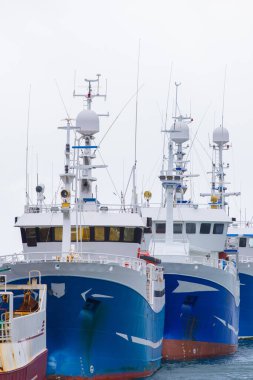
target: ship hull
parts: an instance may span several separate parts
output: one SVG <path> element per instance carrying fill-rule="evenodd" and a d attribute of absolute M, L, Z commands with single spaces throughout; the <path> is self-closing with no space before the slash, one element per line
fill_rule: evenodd
<path fill-rule="evenodd" d="M 58 264 L 36 264 L 36 269 L 40 270 L 43 283 L 48 286 L 47 309 L 47 341 L 48 355 L 47 376 L 51 379 L 84 379 L 88 378 L 99 379 L 128 379 L 144 377 L 152 374 L 160 367 L 164 320 L 164 308 L 156 313 L 145 298 L 133 288 L 136 283 L 136 289 L 146 287 L 146 281 L 138 272 L 134 274 L 136 282 L 131 277 L 133 270 L 113 267 L 111 274 L 98 264 L 93 266 L 68 263 L 62 275 L 54 269 Z M 27 274 L 29 264 L 21 266 L 17 264 L 14 271 L 20 283 L 25 266 Z M 66 274 L 74 267 L 73 272 Z M 8 278 L 12 277 L 10 272 Z M 114 274 L 119 270 L 118 275 Z M 131 284 L 132 288 L 126 284 Z"/>
<path fill-rule="evenodd" d="M 5 372 L 0 372 L 0 379 L 3 380 L 45 380 L 46 378 L 47 356 L 47 350 L 44 351 L 44 352 L 39 355 L 29 363 L 26 365 L 20 368 L 13 370 Z"/>
<path fill-rule="evenodd" d="M 253 267 L 252 263 L 240 263 L 239 266 L 240 288 L 240 310 L 239 333 L 239 339 L 253 339 L 253 327 L 252 323 L 253 317 L 253 295 L 252 297 L 253 291 Z"/>
<path fill-rule="evenodd" d="M 166 268 L 170 268 L 170 273 L 165 269 L 166 298 L 165 317 L 164 339 L 163 346 L 163 358 L 167 360 L 184 360 L 199 359 L 231 354 L 237 350 L 238 338 L 239 302 L 231 291 L 236 285 L 233 286 L 233 277 L 228 273 L 214 273 L 219 269 L 199 265 L 181 264 L 171 264 Z M 222 284 L 215 280 L 216 275 L 223 275 L 226 276 Z"/>

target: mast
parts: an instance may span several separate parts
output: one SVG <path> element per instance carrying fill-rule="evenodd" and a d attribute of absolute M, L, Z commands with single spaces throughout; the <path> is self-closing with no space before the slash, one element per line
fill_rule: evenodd
<path fill-rule="evenodd" d="M 100 131 L 99 122 L 99 116 L 108 116 L 108 114 L 96 114 L 92 109 L 92 103 L 94 98 L 99 97 L 106 99 L 107 95 L 99 93 L 100 81 L 100 74 L 97 74 L 97 79 L 84 79 L 88 84 L 88 92 L 83 94 L 76 94 L 74 90 L 74 97 L 81 97 L 85 99 L 87 107 L 77 115 L 76 124 L 77 132 L 81 135 L 77 141 L 77 144 L 72 147 L 77 150 L 75 168 L 78 174 L 79 182 L 79 193 L 77 201 L 79 210 L 87 209 L 92 210 L 97 210 L 97 199 L 93 192 L 93 183 L 97 180 L 92 173 L 93 169 L 106 167 L 106 165 L 95 165 L 91 163 L 96 157 L 96 150 L 100 148 L 92 142 L 95 138 L 94 135 Z M 93 88 L 95 83 L 97 87 L 95 92 Z"/>
<path fill-rule="evenodd" d="M 228 130 L 222 126 L 216 128 L 213 133 L 213 144 L 212 146 L 214 154 L 214 161 L 212 164 L 212 168 L 211 193 L 201 193 L 200 195 L 204 197 L 207 196 L 211 196 L 211 208 L 215 208 L 226 209 L 227 204 L 226 197 L 233 196 L 239 196 L 241 192 L 226 192 L 227 188 L 227 182 L 225 182 L 225 169 L 229 169 L 229 164 L 225 165 L 223 159 L 223 152 L 228 150 L 230 148 L 229 139 L 229 134 Z"/>
<path fill-rule="evenodd" d="M 62 201 L 61 206 L 61 210 L 63 214 L 63 224 L 62 247 L 62 254 L 70 252 L 71 238 L 71 187 L 73 180 L 75 177 L 74 173 L 70 169 L 70 131 L 76 127 L 71 126 L 71 119 L 67 117 L 66 122 L 66 126 L 60 127 L 58 128 L 61 129 L 66 130 L 65 158 L 64 174 L 59 175 L 65 187 L 61 190 L 61 195 Z"/>

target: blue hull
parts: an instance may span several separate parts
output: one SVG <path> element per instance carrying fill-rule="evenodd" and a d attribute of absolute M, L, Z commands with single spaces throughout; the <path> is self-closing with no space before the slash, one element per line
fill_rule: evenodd
<path fill-rule="evenodd" d="M 236 305 L 234 296 L 225 288 L 214 282 L 197 277 L 174 274 L 165 274 L 166 294 L 165 322 L 163 356 L 170 359 L 188 359 L 215 356 L 231 353 L 235 351 L 237 347 L 238 337 L 238 329 L 239 309 Z M 191 287 L 197 291 L 189 291 Z M 198 291 L 198 286 L 201 291 Z"/>
<path fill-rule="evenodd" d="M 253 322 L 252 324 L 253 318 L 253 276 L 247 275 L 248 274 L 239 273 L 240 281 L 240 310 L 239 333 L 239 338 L 246 338 L 250 339 L 253 338 Z"/>
<path fill-rule="evenodd" d="M 96 378 L 105 375 L 109 378 L 134 378 L 149 375 L 160 367 L 164 319 L 164 310 L 158 313 L 154 312 L 146 300 L 139 294 L 126 286 L 109 281 L 75 276 L 43 276 L 42 282 L 48 284 L 47 313 L 47 337 L 48 359 L 47 375 L 53 377 L 57 375 L 60 376 L 84 378 Z"/>

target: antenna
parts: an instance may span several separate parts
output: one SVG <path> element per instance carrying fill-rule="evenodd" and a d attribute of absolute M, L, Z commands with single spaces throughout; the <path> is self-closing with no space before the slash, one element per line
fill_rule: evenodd
<path fill-rule="evenodd" d="M 80 97 L 85 98 L 85 99 L 87 103 L 87 109 L 90 110 L 91 110 L 91 105 L 93 98 L 98 97 L 103 97 L 105 101 L 106 100 L 107 94 L 107 80 L 106 83 L 106 90 L 105 94 L 101 94 L 99 93 L 100 85 L 100 78 L 101 74 L 96 74 L 97 78 L 95 79 L 87 79 L 86 77 L 85 82 L 89 83 L 88 84 L 88 93 L 86 94 L 77 94 L 74 89 L 73 96 L 76 97 Z M 92 84 L 94 83 L 97 83 L 97 89 L 96 94 L 93 94 Z M 98 114 L 98 116 L 109 116 L 109 113 L 105 114 Z"/>
<path fill-rule="evenodd" d="M 29 192 L 28 185 L 29 187 L 28 180 L 28 159 L 29 141 L 29 136 L 30 118 L 30 109 L 31 91 L 31 83 L 29 87 L 28 104 L 27 122 L 26 140 L 26 205 L 29 206 Z"/>
<path fill-rule="evenodd" d="M 177 101 L 178 93 L 178 88 L 181 84 L 181 82 L 175 82 L 176 89 L 176 93 L 175 106 L 175 114 L 174 116 L 176 119 L 177 115 L 177 111 L 178 105 Z"/>
<path fill-rule="evenodd" d="M 225 94 L 226 78 L 227 66 L 226 64 L 225 69 L 224 79 L 223 94 L 222 110 L 222 121 L 221 126 L 223 130 L 224 118 L 224 110 Z"/>
<path fill-rule="evenodd" d="M 168 107 L 170 94 L 171 84 L 172 73 L 173 65 L 173 61 L 171 64 L 170 73 L 168 90 L 166 102 L 166 109 L 164 126 L 164 130 L 166 130 L 168 113 Z M 165 157 L 165 144 L 166 136 L 164 133 L 163 144 L 163 150 L 162 167 L 162 171 L 164 171 Z M 161 195 L 161 205 L 163 205 L 164 201 L 164 194 L 163 187 L 161 187 L 162 194 Z"/>
<path fill-rule="evenodd" d="M 137 73 L 136 91 L 137 91 L 136 95 L 135 124 L 135 143 L 133 172 L 133 180 L 132 199 L 132 205 L 134 209 L 135 213 L 137 210 L 137 201 L 136 182 L 136 175 L 137 155 L 137 136 L 138 116 L 138 97 L 139 77 L 139 73 L 140 53 L 140 40 L 139 38 L 138 54 Z"/>

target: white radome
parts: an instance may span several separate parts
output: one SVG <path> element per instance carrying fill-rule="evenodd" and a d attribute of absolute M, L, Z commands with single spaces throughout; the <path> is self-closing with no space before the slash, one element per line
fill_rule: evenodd
<path fill-rule="evenodd" d="M 227 129 L 221 126 L 216 128 L 215 129 L 213 132 L 213 142 L 217 144 L 221 144 L 220 143 L 224 144 L 228 142 L 229 142 L 229 133 Z"/>
<path fill-rule="evenodd" d="M 189 127 L 187 123 L 181 121 L 177 121 L 170 127 L 171 137 L 172 141 L 179 144 L 183 143 L 189 140 Z"/>
<path fill-rule="evenodd" d="M 76 120 L 76 127 L 81 129 L 78 129 L 78 132 L 84 135 L 90 136 L 98 132 L 99 132 L 99 118 L 97 114 L 94 111 L 90 110 L 83 110 L 77 115 Z"/>

